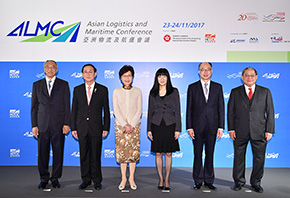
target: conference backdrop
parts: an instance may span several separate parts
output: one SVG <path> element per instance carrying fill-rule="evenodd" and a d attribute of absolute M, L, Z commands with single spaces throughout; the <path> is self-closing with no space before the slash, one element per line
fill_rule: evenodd
<path fill-rule="evenodd" d="M 112 94 L 114 89 L 121 86 L 118 74 L 120 68 L 127 63 L 136 69 L 133 85 L 142 89 L 143 101 L 143 112 L 141 122 L 141 143 L 140 160 L 137 166 L 155 166 L 154 154 L 150 152 L 150 141 L 147 137 L 146 129 L 147 119 L 148 94 L 153 84 L 154 76 L 157 69 L 163 67 L 169 70 L 173 85 L 179 89 L 182 115 L 182 130 L 179 140 L 181 151 L 173 154 L 173 167 L 191 167 L 193 160 L 193 145 L 185 127 L 187 85 L 199 80 L 198 64 L 203 61 L 211 61 L 213 65 L 212 80 L 221 83 L 223 87 L 225 106 L 227 105 L 231 89 L 242 84 L 240 76 L 243 69 L 249 66 L 256 68 L 258 72 L 257 84 L 267 87 L 271 90 L 274 102 L 276 127 L 276 133 L 268 143 L 266 154 L 266 167 L 290 167 L 288 120 L 290 106 L 288 101 L 290 80 L 288 76 L 290 69 L 290 33 L 289 24 L 290 2 L 285 0 L 263 2 L 246 0 L 241 2 L 223 0 L 217 1 L 184 0 L 176 1 L 131 0 L 123 1 L 112 0 L 102 1 L 54 1 L 45 2 L 30 0 L 21 2 L 0 0 L 0 75 L 1 92 L 0 102 L 1 106 L 0 113 L 1 130 L 0 143 L 0 165 L 37 165 L 37 141 L 32 134 L 30 118 L 32 83 L 45 77 L 43 66 L 44 61 L 48 59 L 56 60 L 59 65 L 58 77 L 68 81 L 72 92 L 74 87 L 84 82 L 81 75 L 81 67 L 88 62 L 94 64 L 98 71 L 96 81 L 108 87 L 111 115 L 111 128 L 109 134 L 103 141 L 102 166 L 117 166 L 115 155 L 114 118 L 112 106 Z M 233 167 L 233 143 L 225 126 L 223 137 L 216 142 L 215 167 Z M 69 132 L 65 139 L 64 166 L 79 166 L 79 154 L 78 143 Z M 246 162 L 247 168 L 252 166 L 251 149 L 249 145 Z"/>

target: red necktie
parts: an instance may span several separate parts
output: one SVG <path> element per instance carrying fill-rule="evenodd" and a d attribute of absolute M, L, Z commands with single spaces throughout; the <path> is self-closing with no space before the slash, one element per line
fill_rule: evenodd
<path fill-rule="evenodd" d="M 89 105 L 91 97 L 91 90 L 90 92 L 91 87 L 89 85 L 88 87 L 88 105 Z"/>
<path fill-rule="evenodd" d="M 248 97 L 250 101 L 253 95 L 252 88 L 249 88 L 249 92 Z"/>

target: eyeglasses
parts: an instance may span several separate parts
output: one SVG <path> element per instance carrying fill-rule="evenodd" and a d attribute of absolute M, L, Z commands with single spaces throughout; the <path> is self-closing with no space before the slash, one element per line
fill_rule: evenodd
<path fill-rule="evenodd" d="M 50 67 L 46 66 L 45 69 L 50 70 L 56 70 L 58 68 L 53 66 L 54 67 Z"/>
<path fill-rule="evenodd" d="M 85 71 L 82 73 L 87 74 L 93 74 L 95 72 L 93 71 Z"/>
<path fill-rule="evenodd" d="M 257 75 L 251 74 L 251 75 L 245 74 L 244 77 L 247 78 L 253 78 Z"/>
<path fill-rule="evenodd" d="M 210 69 L 200 69 L 201 72 L 208 72 L 212 70 L 213 69 L 208 68 Z"/>

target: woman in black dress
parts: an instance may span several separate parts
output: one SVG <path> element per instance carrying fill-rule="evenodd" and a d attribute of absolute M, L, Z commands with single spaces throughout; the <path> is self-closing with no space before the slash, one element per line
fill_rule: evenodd
<path fill-rule="evenodd" d="M 169 180 L 172 163 L 172 152 L 180 151 L 178 140 L 181 130 L 181 124 L 180 101 L 178 89 L 173 87 L 171 83 L 170 76 L 168 70 L 164 68 L 161 68 L 156 71 L 154 84 L 150 92 L 149 97 L 148 111 L 147 122 L 148 120 L 147 126 L 148 136 L 151 140 L 151 152 L 156 153 L 156 163 L 159 180 L 158 189 L 170 190 L 170 184 Z M 165 181 L 163 178 L 163 152 L 165 155 L 165 171 L 166 169 Z"/>

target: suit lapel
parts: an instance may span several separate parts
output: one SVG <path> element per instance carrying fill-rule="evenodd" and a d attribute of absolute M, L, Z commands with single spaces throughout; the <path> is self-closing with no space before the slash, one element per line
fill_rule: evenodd
<path fill-rule="evenodd" d="M 54 91 L 58 89 L 58 84 L 59 86 L 58 82 L 59 84 L 58 78 L 56 78 L 53 85 L 50 96 L 50 98 L 52 98 L 54 94 L 52 93 L 56 92 Z M 47 87 L 47 86 L 46 85 L 46 87 Z M 47 92 L 48 94 L 48 91 Z"/>
<path fill-rule="evenodd" d="M 244 85 L 242 85 L 239 90 L 239 92 L 244 103 L 248 106 L 249 106 L 249 100 L 247 95 L 245 89 Z"/>
<path fill-rule="evenodd" d="M 47 87 L 46 79 L 44 78 L 42 81 L 41 86 L 41 90 L 45 96 L 49 98 L 49 95 Z"/>
<path fill-rule="evenodd" d="M 252 98 L 253 102 L 252 100 L 252 104 L 253 106 L 255 102 L 258 101 L 259 101 L 260 91 L 260 87 L 256 85 L 254 93 Z"/>
<path fill-rule="evenodd" d="M 92 94 L 90 102 L 91 105 L 94 100 L 95 100 L 98 89 L 96 81 L 95 84 Z"/>
<path fill-rule="evenodd" d="M 198 90 L 199 94 L 202 96 L 202 101 L 203 99 L 204 103 L 206 103 L 206 99 L 204 94 L 202 84 L 200 80 L 199 82 L 198 85 L 199 83 Z M 210 87 L 211 87 L 211 86 L 210 85 Z"/>

